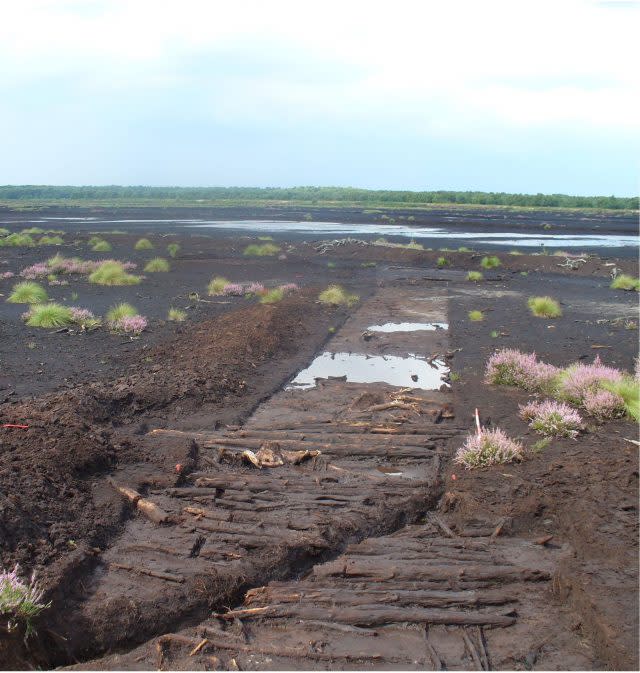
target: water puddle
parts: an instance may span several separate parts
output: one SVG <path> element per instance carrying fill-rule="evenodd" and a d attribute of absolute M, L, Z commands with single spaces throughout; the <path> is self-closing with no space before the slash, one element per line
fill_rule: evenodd
<path fill-rule="evenodd" d="M 371 356 L 364 354 L 324 352 L 313 360 L 309 367 L 300 371 L 287 389 L 307 389 L 316 386 L 316 379 L 341 378 L 353 383 L 386 383 L 394 386 L 435 390 L 439 389 L 443 383 L 442 377 L 449 373 L 449 367 L 443 362 L 435 359 L 431 365 L 426 359 L 413 355 L 405 357 L 393 356 Z"/>
<path fill-rule="evenodd" d="M 428 331 L 443 330 L 448 330 L 448 323 L 427 323 L 411 322 L 395 323 L 389 322 L 381 325 L 373 325 L 366 328 L 370 331 L 375 332 L 382 332 L 386 333 L 401 332 Z"/>

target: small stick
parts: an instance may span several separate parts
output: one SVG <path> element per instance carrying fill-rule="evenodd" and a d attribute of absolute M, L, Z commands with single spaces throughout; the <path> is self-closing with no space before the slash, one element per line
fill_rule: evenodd
<path fill-rule="evenodd" d="M 457 537 L 456 532 L 455 534 L 438 515 L 430 511 L 427 515 L 427 519 L 438 526 L 447 536 L 453 538 Z"/>
<path fill-rule="evenodd" d="M 203 638 L 189 654 L 189 656 L 194 656 L 204 648 L 209 642 L 208 638 Z"/>
<path fill-rule="evenodd" d="M 430 642 L 428 636 L 428 625 L 425 625 L 424 634 L 424 639 L 425 645 L 433 664 L 436 670 L 444 670 L 444 665 L 441 659 L 433 646 Z"/>
<path fill-rule="evenodd" d="M 160 572 L 141 567 L 131 566 L 114 562 L 110 562 L 108 566 L 118 569 L 126 570 L 135 573 L 149 576 L 168 581 L 178 583 L 184 583 L 185 579 L 183 576 Z"/>
<path fill-rule="evenodd" d="M 487 671 L 491 670 L 488 655 L 484 634 L 484 632 L 481 626 L 477 626 L 477 630 L 481 660 L 485 670 Z"/>
<path fill-rule="evenodd" d="M 476 666 L 476 670 L 484 670 L 479 656 L 476 649 L 467 632 L 463 627 L 462 632 L 462 637 L 466 647 L 470 654 Z"/>

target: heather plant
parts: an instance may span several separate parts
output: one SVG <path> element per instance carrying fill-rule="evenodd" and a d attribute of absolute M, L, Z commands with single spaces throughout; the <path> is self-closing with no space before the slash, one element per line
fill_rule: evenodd
<path fill-rule="evenodd" d="M 469 436 L 463 445 L 457 451 L 454 458 L 454 462 L 470 469 L 490 466 L 496 464 L 501 464 L 522 460 L 524 450 L 521 444 L 511 439 L 499 428 L 489 430 L 484 429 L 479 432 Z"/>
<path fill-rule="evenodd" d="M 51 270 L 46 263 L 38 263 L 25 268 L 20 271 L 20 276 L 28 280 L 34 280 L 38 278 L 44 277 L 49 275 Z"/>
<path fill-rule="evenodd" d="M 282 300 L 284 296 L 284 292 L 279 288 L 275 288 L 266 292 L 261 298 L 259 303 L 265 304 L 269 304 L 276 303 Z"/>
<path fill-rule="evenodd" d="M 541 297 L 532 297 L 528 299 L 528 306 L 531 312 L 535 317 L 550 318 L 562 317 L 562 311 L 558 302 L 554 299 L 548 296 L 543 296 Z"/>
<path fill-rule="evenodd" d="M 245 296 L 245 290 L 243 284 L 233 283 L 229 283 L 225 285 L 221 293 L 222 295 L 227 296 Z"/>
<path fill-rule="evenodd" d="M 173 258 L 175 258 L 181 247 L 178 243 L 169 243 L 167 246 L 167 251 L 169 255 Z"/>
<path fill-rule="evenodd" d="M 170 308 L 168 312 L 168 318 L 167 316 L 168 321 L 175 322 L 181 322 L 185 321 L 187 317 L 187 313 L 181 309 Z"/>
<path fill-rule="evenodd" d="M 139 251 L 146 250 L 150 250 L 154 248 L 153 244 L 149 239 L 145 238 L 141 238 L 135 243 L 134 249 Z"/>
<path fill-rule="evenodd" d="M 230 284 L 230 281 L 225 278 L 220 276 L 216 276 L 209 282 L 208 287 L 208 295 L 213 296 L 222 295 L 225 287 Z"/>
<path fill-rule="evenodd" d="M 31 304 L 46 302 L 48 299 L 47 291 L 42 286 L 37 283 L 29 281 L 24 281 L 15 285 L 10 295 L 6 301 L 12 303 Z"/>
<path fill-rule="evenodd" d="M 108 322 L 112 327 L 117 325 L 123 318 L 136 316 L 138 313 L 137 309 L 132 305 L 126 302 L 122 302 L 113 306 L 107 313 L 106 316 Z"/>
<path fill-rule="evenodd" d="M 496 256 L 486 256 L 481 259 L 480 265 L 485 269 L 492 269 L 501 266 L 501 260 Z"/>
<path fill-rule="evenodd" d="M 564 369 L 558 378 L 557 389 L 559 397 L 579 406 L 583 404 L 586 397 L 590 397 L 595 393 L 603 389 L 603 383 L 616 383 L 622 380 L 623 376 L 622 372 L 614 368 L 603 365 L 600 359 L 597 355 L 592 364 L 576 363 Z M 592 405 L 592 399 L 589 404 Z"/>
<path fill-rule="evenodd" d="M 481 272 L 475 271 L 469 271 L 467 275 L 467 280 L 470 281 L 474 282 L 478 282 L 483 280 L 483 275 Z"/>
<path fill-rule="evenodd" d="M 640 291 L 640 278 L 635 278 L 629 275 L 625 274 L 621 274 L 615 277 L 610 285 L 610 288 L 615 289 L 619 289 L 629 291 Z"/>
<path fill-rule="evenodd" d="M 257 282 L 253 282 L 245 287 L 245 293 L 248 295 L 260 295 L 266 292 L 264 285 Z"/>
<path fill-rule="evenodd" d="M 65 240 L 59 236 L 51 236 L 45 235 L 40 238 L 37 245 L 63 245 Z"/>
<path fill-rule="evenodd" d="M 15 272 L 7 271 L 5 272 L 0 273 L 0 280 L 3 280 L 12 278 L 15 276 Z"/>
<path fill-rule="evenodd" d="M 47 609 L 51 605 L 43 602 L 44 591 L 40 588 L 33 575 L 29 581 L 22 581 L 19 576 L 19 568 L 17 564 L 11 572 L 0 571 L 0 616 L 7 620 L 7 627 L 9 632 L 24 623 L 26 637 L 33 632 L 33 620 L 37 618 L 43 610 Z"/>
<path fill-rule="evenodd" d="M 299 290 L 299 286 L 295 283 L 287 283 L 279 286 L 279 288 L 285 295 L 290 294 Z"/>
<path fill-rule="evenodd" d="M 92 251 L 97 252 L 111 252 L 112 248 L 111 244 L 105 240 L 99 240 L 91 247 Z"/>
<path fill-rule="evenodd" d="M 470 321 L 483 321 L 484 319 L 484 314 L 479 310 L 473 310 L 468 312 L 468 317 Z"/>
<path fill-rule="evenodd" d="M 624 400 L 617 394 L 603 388 L 598 390 L 591 390 L 586 392 L 582 400 L 581 405 L 587 413 L 595 418 L 599 421 L 605 421 L 624 416 L 626 410 Z"/>
<path fill-rule="evenodd" d="M 88 277 L 89 282 L 96 284 L 108 286 L 121 286 L 138 284 L 142 281 L 140 277 L 127 273 L 123 264 L 119 262 L 109 260 L 101 263 Z"/>
<path fill-rule="evenodd" d="M 551 400 L 544 401 L 534 401 L 519 407 L 519 413 L 521 418 L 529 423 L 530 428 L 545 436 L 566 437 L 575 438 L 583 427 L 582 418 L 576 410 L 564 403 Z"/>
<path fill-rule="evenodd" d="M 26 324 L 31 327 L 46 328 L 55 328 L 68 326 L 73 323 L 73 315 L 70 308 L 53 302 L 52 303 L 38 304 L 32 306 L 26 315 Z"/>
<path fill-rule="evenodd" d="M 336 306 L 345 305 L 350 307 L 356 304 L 359 300 L 359 295 L 351 294 L 346 291 L 339 285 L 331 285 L 321 293 L 318 298 L 321 304 Z"/>
<path fill-rule="evenodd" d="M 280 247 L 272 243 L 265 243 L 261 244 L 251 244 L 246 247 L 243 253 L 246 256 L 271 256 L 275 255 L 280 251 Z"/>
<path fill-rule="evenodd" d="M 516 386 L 532 392 L 541 392 L 552 388 L 560 370 L 552 365 L 547 364 L 538 360 L 535 353 L 527 354 L 514 349 L 503 349 L 492 354 L 487 362 L 485 376 L 485 381 L 490 384 Z"/>
<path fill-rule="evenodd" d="M 167 260 L 157 257 L 152 259 L 148 262 L 144 268 L 144 271 L 149 273 L 166 272 L 170 271 L 170 266 Z"/>
<path fill-rule="evenodd" d="M 146 328 L 148 324 L 148 322 L 146 318 L 140 315 L 134 315 L 136 316 L 125 317 L 120 320 L 115 328 L 126 334 L 140 335 Z"/>
<path fill-rule="evenodd" d="M 98 327 L 101 323 L 101 320 L 94 315 L 93 312 L 88 309 L 77 307 L 70 307 L 73 322 L 77 325 L 84 331 Z"/>

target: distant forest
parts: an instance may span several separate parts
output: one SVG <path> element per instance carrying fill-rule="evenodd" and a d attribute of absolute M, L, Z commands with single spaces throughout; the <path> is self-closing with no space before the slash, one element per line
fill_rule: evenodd
<path fill-rule="evenodd" d="M 372 190 L 343 187 L 250 188 L 244 187 L 159 187 L 137 186 L 28 186 L 0 186 L 0 201 L 35 202 L 60 201 L 87 202 L 108 202 L 115 206 L 120 202 L 142 201 L 147 202 L 171 202 L 175 205 L 183 205 L 205 202 L 271 202 L 317 205 L 341 204 L 345 205 L 418 207 L 430 204 L 454 204 L 529 207 L 591 208 L 600 209 L 633 210 L 638 209 L 638 199 L 634 197 L 592 196 L 575 196 L 560 194 L 515 194 L 499 192 L 455 191 L 408 191 Z"/>

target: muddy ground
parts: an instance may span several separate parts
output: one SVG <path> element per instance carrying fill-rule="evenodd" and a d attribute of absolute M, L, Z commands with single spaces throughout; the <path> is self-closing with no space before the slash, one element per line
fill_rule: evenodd
<path fill-rule="evenodd" d="M 341 246 L 320 255 L 309 242 L 293 241 L 284 258 L 243 258 L 244 239 L 151 234 L 156 251 L 132 251 L 139 234 L 106 236 L 115 245 L 110 257 L 142 263 L 175 239 L 183 247 L 168 274 L 155 274 L 132 288 L 96 288 L 81 280 L 50 288 L 50 296 L 103 313 L 114 301 L 132 301 L 150 320 L 150 328 L 137 340 L 100 331 L 84 334 L 29 329 L 19 321 L 20 306 L 0 305 L 0 420 L 30 425 L 27 430 L 1 429 L 0 526 L 3 565 L 37 571 L 52 603 L 37 624 L 38 634 L 23 647 L 20 633 L 2 634 L 0 660 L 5 668 L 75 664 L 91 668 L 439 668 L 487 667 L 504 668 L 637 668 L 637 523 L 638 467 L 636 426 L 623 420 L 594 426 L 577 440 L 557 440 L 519 464 L 466 473 L 448 462 L 472 425 L 473 408 L 478 407 L 484 424 L 498 425 L 531 447 L 537 439 L 515 413 L 526 393 L 486 386 L 481 380 L 485 360 L 496 347 L 517 347 L 558 365 L 599 355 L 605 363 L 630 370 L 637 355 L 637 295 L 609 290 L 611 265 L 595 258 L 573 271 L 555 257 L 501 255 L 503 265 L 478 285 L 465 280 L 466 270 L 478 268 L 479 255 L 449 252 L 450 267 L 436 269 L 437 253 L 364 246 Z M 446 357 L 453 374 L 450 389 L 411 392 L 413 408 L 370 410 L 395 399 L 397 389 L 329 380 L 308 391 L 283 391 L 283 385 L 323 350 Z M 205 287 L 213 274 L 235 281 L 298 282 L 304 291 L 270 307 L 245 298 L 206 298 Z M 468 577 L 461 587 L 446 579 L 453 552 L 428 554 L 420 564 L 437 564 L 444 576 L 416 575 L 415 559 L 451 545 L 475 567 L 503 568 L 500 578 Z M 0 249 L 1 270 L 18 271 L 57 252 L 91 258 L 105 256 L 87 252 L 86 234 L 72 234 L 77 243 L 57 249 Z M 448 331 L 362 339 L 371 321 L 416 316 L 450 325 Z M 341 621 L 337 614 L 372 602 L 365 596 L 372 583 L 388 594 L 419 591 L 373 625 L 358 612 Z M 321 451 L 299 462 L 258 470 L 238 457 L 239 449 L 257 449 L 267 441 L 279 441 L 276 451 Z M 318 289 L 338 281 L 362 297 L 354 310 L 326 308 L 316 302 Z M 561 301 L 565 316 L 552 322 L 529 317 L 525 299 L 532 294 L 551 294 Z M 167 519 L 151 521 L 115 489 L 118 485 L 132 489 L 162 509 Z M 381 562 L 351 579 L 330 569 L 362 555 L 382 554 Z M 301 628 L 300 645 L 274 660 L 283 629 Z M 210 613 L 276 606 L 258 621 L 242 612 L 235 621 Z M 164 320 L 168 306 L 187 308 L 188 321 L 177 326 Z M 290 593 L 315 596 L 292 612 L 279 607 Z M 418 605 L 454 607 L 455 614 L 415 613 Z M 507 609 L 494 610 L 496 592 L 508 591 Z M 474 308 L 485 311 L 484 322 L 470 323 L 466 314 Z M 471 609 L 458 593 L 480 591 Z M 615 265 L 637 275 L 637 263 L 625 259 Z M 362 552 L 380 537 L 387 552 Z M 266 600 L 246 592 L 269 583 Z M 325 594 L 332 610 L 314 612 Z M 375 649 L 368 646 L 371 635 L 356 630 L 377 630 Z M 309 634 L 326 645 L 306 649 Z M 430 623 L 427 641 L 415 626 Z M 1 281 L 0 293 L 8 292 L 14 279 Z M 336 603 L 336 589 L 354 599 Z M 190 300 L 192 291 L 212 302 Z"/>

